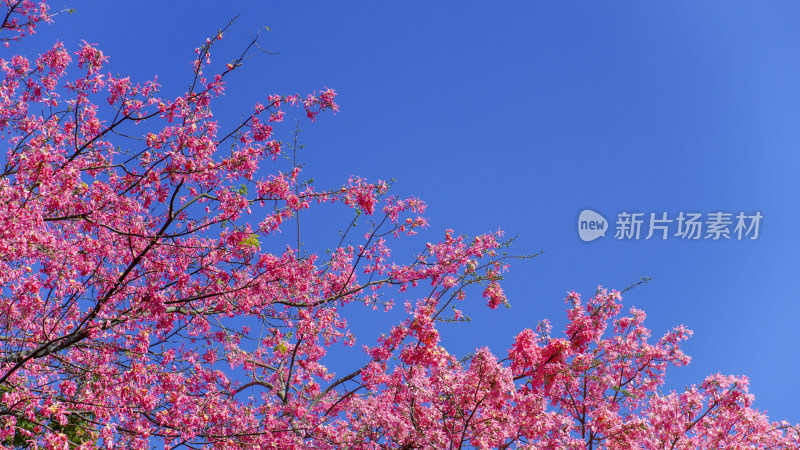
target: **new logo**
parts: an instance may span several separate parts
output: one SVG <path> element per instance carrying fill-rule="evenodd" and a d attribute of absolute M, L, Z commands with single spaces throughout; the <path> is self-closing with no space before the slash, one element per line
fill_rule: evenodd
<path fill-rule="evenodd" d="M 592 210 L 586 209 L 580 213 L 578 221 L 578 232 L 581 239 L 586 242 L 592 241 L 600 237 L 604 237 L 608 227 L 608 223 L 602 215 Z"/>

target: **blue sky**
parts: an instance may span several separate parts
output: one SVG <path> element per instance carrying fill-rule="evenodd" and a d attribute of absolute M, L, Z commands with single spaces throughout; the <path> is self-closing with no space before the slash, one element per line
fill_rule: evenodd
<path fill-rule="evenodd" d="M 545 252 L 535 259 L 514 264 L 504 286 L 513 308 L 489 313 L 480 297 L 473 299 L 472 324 L 445 327 L 445 346 L 459 354 L 486 344 L 502 356 L 516 333 L 549 317 L 557 330 L 564 324 L 564 297 L 570 289 L 589 296 L 598 284 L 620 290 L 646 275 L 654 280 L 627 293 L 625 303 L 645 310 L 655 336 L 682 322 L 696 333 L 684 348 L 694 358 L 690 366 L 668 372 L 668 387 L 679 389 L 715 372 L 749 375 L 757 406 L 772 418 L 800 422 L 800 392 L 794 387 L 800 368 L 797 273 L 800 268 L 800 210 L 797 206 L 800 130 L 800 4 L 793 2 L 507 2 L 349 2 L 100 2 L 56 0 L 50 6 L 76 8 L 76 13 L 62 16 L 19 49 L 34 52 L 60 39 L 72 50 L 83 40 L 97 44 L 111 59 L 110 70 L 144 82 L 157 74 L 168 98 L 186 89 L 193 50 L 237 13 L 241 18 L 213 55 L 217 64 L 232 59 L 259 29 L 262 48 L 278 54 L 255 56 L 231 80 L 216 112 L 221 121 L 234 120 L 269 93 L 307 93 L 327 86 L 337 90 L 341 112 L 301 126 L 307 172 L 321 186 L 338 186 L 353 173 L 371 179 L 398 179 L 393 188 L 398 194 L 419 196 L 429 204 L 430 229 L 419 241 L 439 239 L 445 227 L 472 234 L 502 229 L 517 238 L 516 253 Z M 577 216 L 586 207 L 603 213 L 612 225 L 620 211 L 667 213 L 674 218 L 680 211 L 763 214 L 758 240 L 615 240 L 612 233 L 588 244 L 577 237 Z M 309 225 L 309 234 L 337 231 Z M 353 317 L 367 328 L 381 321 Z"/>

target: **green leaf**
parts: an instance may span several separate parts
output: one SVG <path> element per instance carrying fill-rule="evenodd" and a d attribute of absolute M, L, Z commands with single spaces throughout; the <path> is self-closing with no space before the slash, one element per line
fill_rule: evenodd
<path fill-rule="evenodd" d="M 257 235 L 254 234 L 241 241 L 241 244 L 245 246 L 253 248 L 257 248 L 260 246 L 260 242 Z"/>

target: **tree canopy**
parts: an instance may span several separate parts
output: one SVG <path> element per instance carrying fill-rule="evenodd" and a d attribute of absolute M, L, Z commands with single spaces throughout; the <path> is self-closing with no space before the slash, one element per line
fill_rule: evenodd
<path fill-rule="evenodd" d="M 799 448 L 798 428 L 770 420 L 753 407 L 746 378 L 715 374 L 681 392 L 661 392 L 667 367 L 689 364 L 679 345 L 692 333 L 681 325 L 652 341 L 643 310 L 623 311 L 620 292 L 601 289 L 584 301 L 576 292 L 567 297 L 568 326 L 555 334 L 547 322 L 520 332 L 502 356 L 483 348 L 459 360 L 441 345 L 438 322 L 464 320 L 459 305 L 480 298 L 491 309 L 508 304 L 500 282 L 510 259 L 501 232 L 468 237 L 449 231 L 408 260 L 392 256 L 391 243 L 411 236 L 427 224 L 422 200 L 390 195 L 388 183 L 353 176 L 337 187 L 319 188 L 302 180 L 302 168 L 286 155 L 289 148 L 274 136 L 285 115 L 299 109 L 312 121 L 320 113 L 339 110 L 332 88 L 305 95 L 275 94 L 259 100 L 237 125 L 223 129 L 211 113 L 231 71 L 240 70 L 255 41 L 238 57 L 218 67 L 211 64 L 210 52 L 227 30 L 222 29 L 197 48 L 189 90 L 175 99 L 162 98 L 156 81 L 137 81 L 103 72 L 108 59 L 97 46 L 86 44 L 72 53 L 59 43 L 35 58 L 9 54 L 14 44 L 54 16 L 42 1 L 6 0 L 1 37 L 8 47 L 0 60 L 0 129 L 7 148 L 0 175 L 0 448 L 407 448 Z M 307 253 L 281 237 L 300 212 L 311 208 L 350 208 L 356 217 L 328 253 Z M 401 319 L 372 346 L 360 346 L 345 313 L 359 307 L 391 309 L 397 303 L 405 309 Z M 363 361 L 344 374 L 329 371 L 329 349 L 338 343 L 346 346 Z"/>

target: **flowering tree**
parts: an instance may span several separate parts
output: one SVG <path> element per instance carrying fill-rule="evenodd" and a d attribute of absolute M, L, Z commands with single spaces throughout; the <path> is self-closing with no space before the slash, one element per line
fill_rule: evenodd
<path fill-rule="evenodd" d="M 272 136 L 287 107 L 299 106 L 312 121 L 321 111 L 338 109 L 333 89 L 313 95 L 273 95 L 261 100 L 239 124 L 224 130 L 210 117 L 214 99 L 223 92 L 226 75 L 239 68 L 247 52 L 210 77 L 210 51 L 225 29 L 197 48 L 190 89 L 177 99 L 161 99 L 155 80 L 143 83 L 102 74 L 107 58 L 91 44 L 71 54 L 59 43 L 35 59 L 4 55 L 0 61 L 0 129 L 8 148 L 0 178 L 0 448 L 297 448 L 452 448 L 456 447 L 605 448 L 799 448 L 798 429 L 771 421 L 752 408 L 746 379 L 715 375 L 681 393 L 660 393 L 667 366 L 688 364 L 678 345 L 691 333 L 681 326 L 651 344 L 641 310 L 621 315 L 620 293 L 601 290 L 584 304 L 576 293 L 568 295 L 569 321 L 563 337 L 552 337 L 548 323 L 520 332 L 502 360 L 483 349 L 461 362 L 441 347 L 436 325 L 452 307 L 457 321 L 464 316 L 454 307 L 478 288 L 491 309 L 507 302 L 499 282 L 506 266 L 500 232 L 469 238 L 450 232 L 406 262 L 393 259 L 388 244 L 426 225 L 420 199 L 389 196 L 387 184 L 352 177 L 336 189 L 317 189 L 300 181 L 301 168 L 280 158 L 286 148 Z M 338 203 L 353 209 L 368 232 L 357 236 L 352 225 L 327 255 L 307 254 L 289 243 L 280 251 L 261 249 L 288 243 L 277 234 L 303 210 Z M 336 343 L 354 347 L 355 339 L 342 313 L 345 308 L 390 308 L 396 299 L 404 302 L 405 316 L 373 345 L 352 348 L 364 363 L 344 375 L 327 370 L 325 353 Z M 52 17 L 42 1 L 6 0 L 2 37 L 7 47 Z"/>

